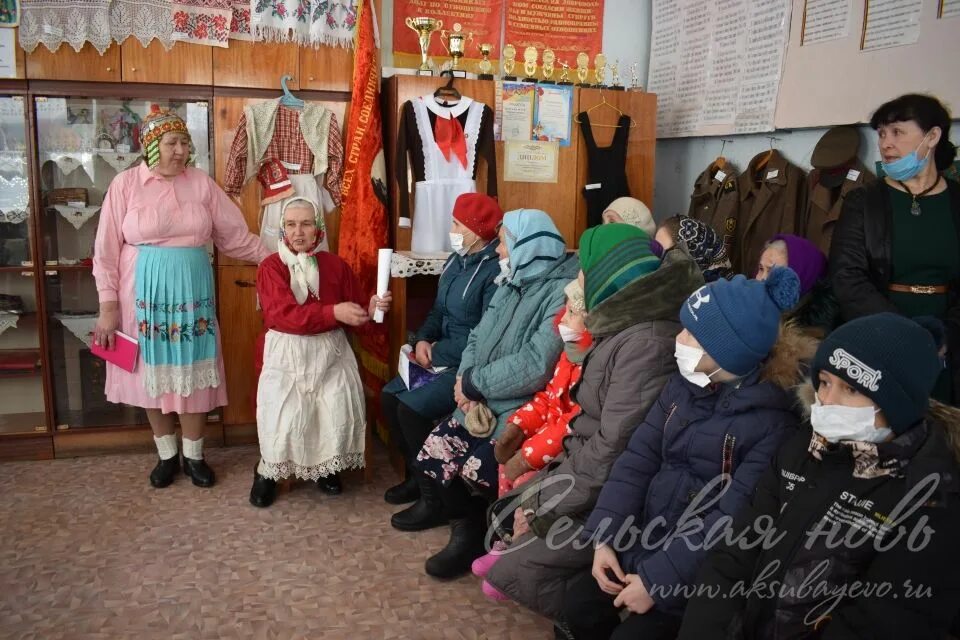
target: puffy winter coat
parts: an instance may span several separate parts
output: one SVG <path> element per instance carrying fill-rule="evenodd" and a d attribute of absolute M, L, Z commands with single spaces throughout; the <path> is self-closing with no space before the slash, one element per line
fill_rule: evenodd
<path fill-rule="evenodd" d="M 602 302 L 587 316 L 587 325 L 595 342 L 585 361 L 579 384 L 574 388 L 573 399 L 581 405 L 581 413 L 570 423 L 573 433 L 564 439 L 562 455 L 542 470 L 534 479 L 499 500 L 493 510 L 501 520 L 522 503 L 534 535 L 544 536 L 557 519 L 566 516 L 581 525 L 591 511 L 614 462 L 676 368 L 675 338 L 682 328 L 676 318 L 682 302 L 704 282 L 700 270 L 690 256 L 681 249 L 669 250 L 657 271 L 633 283 Z M 567 578 L 589 565 L 589 550 L 584 553 L 569 546 L 549 546 L 544 538 L 528 536 L 517 541 L 507 557 L 493 566 L 486 577 L 491 584 L 528 608 L 554 618 L 560 617 Z"/>
<path fill-rule="evenodd" d="M 534 275 L 500 285 L 478 325 L 471 332 L 462 357 L 459 371 L 465 393 L 470 397 L 482 401 L 497 416 L 496 437 L 514 411 L 528 401 L 537 391 L 541 390 L 550 378 L 563 347 L 563 343 L 553 326 L 554 316 L 565 303 L 564 287 L 579 273 L 579 262 L 576 256 L 567 253 L 550 267 Z M 465 423 L 464 413 L 458 408 L 454 415 L 461 424 Z"/>
<path fill-rule="evenodd" d="M 736 384 L 711 385 L 702 389 L 675 373 L 642 424 L 635 430 L 625 452 L 618 458 L 590 516 L 582 538 L 609 544 L 616 550 L 623 572 L 638 574 L 660 610 L 676 615 L 682 613 L 686 598 L 675 587 L 691 584 L 707 552 L 702 550 L 704 537 L 722 517 L 732 518 L 748 501 L 756 483 L 769 465 L 782 441 L 796 430 L 801 416 L 792 388 L 803 379 L 801 360 L 813 357 L 818 343 L 793 326 L 784 326 L 774 350 L 761 369 Z M 669 545 L 658 543 L 627 545 L 627 533 L 631 526 L 651 541 L 663 541 L 672 531 L 682 532 L 699 519 L 703 527 L 670 541 Z M 729 474 L 730 483 L 720 491 L 716 481 L 721 474 Z"/>
<path fill-rule="evenodd" d="M 494 240 L 481 251 L 462 257 L 454 253 L 447 261 L 439 280 L 437 293 L 434 304 L 425 321 L 415 335 L 414 342 L 425 341 L 432 343 L 432 365 L 438 367 L 458 367 L 467 344 L 470 331 L 478 324 L 498 287 L 494 282 L 499 270 L 496 248 L 500 241 Z"/>

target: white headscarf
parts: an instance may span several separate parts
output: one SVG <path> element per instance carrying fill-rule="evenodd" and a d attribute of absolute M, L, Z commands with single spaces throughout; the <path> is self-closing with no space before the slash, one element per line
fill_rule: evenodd
<path fill-rule="evenodd" d="M 311 200 L 303 197 L 296 196 L 288 199 L 283 205 L 280 222 L 278 252 L 282 262 L 290 269 L 290 286 L 296 300 L 301 305 L 305 303 L 310 292 L 319 297 L 319 271 L 315 254 L 321 251 L 321 242 L 325 234 L 325 225 L 319 206 Z M 317 230 L 317 237 L 313 247 L 303 252 L 294 252 L 285 238 L 285 214 L 288 208 L 299 203 L 305 203 L 313 208 Z"/>

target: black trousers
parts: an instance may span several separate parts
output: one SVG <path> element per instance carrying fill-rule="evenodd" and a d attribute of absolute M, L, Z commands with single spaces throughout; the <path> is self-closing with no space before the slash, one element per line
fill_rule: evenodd
<path fill-rule="evenodd" d="M 389 427 L 392 439 L 396 442 L 409 468 L 426 439 L 434 427 L 434 421 L 418 413 L 399 400 L 396 394 L 384 392 L 381 396 L 381 409 Z"/>
<path fill-rule="evenodd" d="M 664 613 L 654 608 L 645 614 L 640 615 L 631 613 L 621 622 L 619 609 L 613 605 L 615 597 L 603 592 L 589 571 L 584 571 L 576 576 L 568 585 L 564 600 L 564 621 L 576 640 L 674 640 L 681 626 L 682 618 Z"/>

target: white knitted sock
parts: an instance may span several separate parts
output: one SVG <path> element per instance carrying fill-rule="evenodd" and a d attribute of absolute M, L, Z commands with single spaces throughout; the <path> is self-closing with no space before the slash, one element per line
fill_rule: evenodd
<path fill-rule="evenodd" d="M 176 457 L 178 453 L 177 439 L 175 433 L 158 437 L 154 436 L 155 443 L 158 451 L 159 457 L 163 460 L 167 460 Z"/>
<path fill-rule="evenodd" d="M 203 460 L 203 438 L 196 440 L 191 440 L 186 437 L 182 438 L 183 444 L 183 455 L 187 458 L 195 460 Z"/>

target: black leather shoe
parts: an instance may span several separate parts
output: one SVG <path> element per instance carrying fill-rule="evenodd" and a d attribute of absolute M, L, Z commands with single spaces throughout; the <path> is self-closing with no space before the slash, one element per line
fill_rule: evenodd
<path fill-rule="evenodd" d="M 212 469 L 206 463 L 204 459 L 196 460 L 185 457 L 183 459 L 183 468 L 184 474 L 190 477 L 195 486 L 207 488 L 212 487 L 215 483 L 215 475 Z"/>
<path fill-rule="evenodd" d="M 420 491 L 420 497 L 413 505 L 394 514 L 391 518 L 391 526 L 397 530 L 412 532 L 425 530 L 446 525 L 448 521 L 436 482 L 422 473 L 415 474 L 415 479 Z"/>
<path fill-rule="evenodd" d="M 337 474 L 332 474 L 328 476 L 319 478 L 315 481 L 319 489 L 324 493 L 330 495 L 338 495 L 342 493 L 342 485 Z"/>
<path fill-rule="evenodd" d="M 151 485 L 155 488 L 164 488 L 170 485 L 173 481 L 180 468 L 180 463 L 179 456 L 175 456 L 167 460 L 160 459 L 155 467 L 152 471 L 149 477 Z"/>
<path fill-rule="evenodd" d="M 255 470 L 254 475 L 254 479 L 249 498 L 250 503 L 255 506 L 261 508 L 266 508 L 273 504 L 276 496 L 276 481 L 262 476 Z"/>
<path fill-rule="evenodd" d="M 397 505 L 411 503 L 420 498 L 420 490 L 416 478 L 415 471 L 408 469 L 404 480 L 386 490 L 384 497 L 385 503 Z"/>
<path fill-rule="evenodd" d="M 444 549 L 427 560 L 425 564 L 425 572 L 432 577 L 443 579 L 452 579 L 470 572 L 472 562 L 486 553 L 483 543 L 485 532 L 483 528 L 483 523 L 475 518 L 464 518 L 451 521 L 451 533 L 449 541 Z"/>

